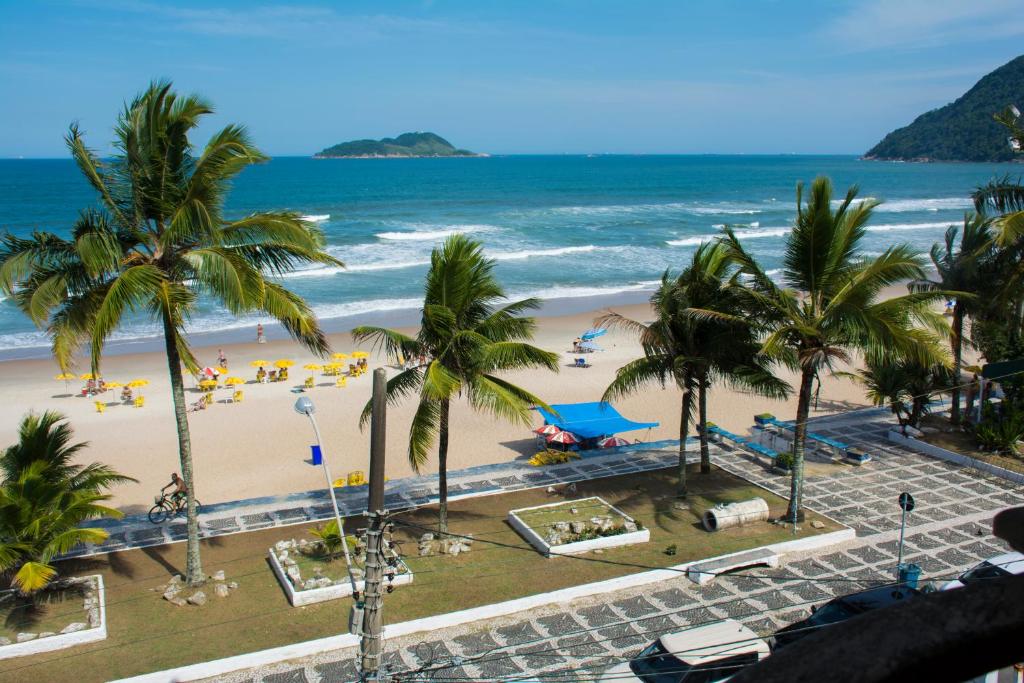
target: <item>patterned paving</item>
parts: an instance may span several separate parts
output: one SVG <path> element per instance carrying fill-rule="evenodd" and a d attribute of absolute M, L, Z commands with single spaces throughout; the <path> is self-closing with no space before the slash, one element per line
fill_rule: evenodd
<path fill-rule="evenodd" d="M 852 417 L 815 420 L 815 431 L 830 434 L 870 451 L 874 460 L 863 467 L 844 468 L 837 474 L 807 478 L 806 505 L 856 528 L 860 538 L 838 549 L 792 561 L 775 570 L 761 569 L 723 576 L 700 588 L 682 576 L 654 586 L 631 589 L 524 614 L 490 624 L 449 629 L 386 642 L 389 670 L 405 681 L 539 678 L 545 681 L 587 681 L 611 664 L 633 654 L 659 634 L 731 617 L 766 635 L 780 627 L 808 616 L 810 606 L 861 588 L 892 580 L 897 555 L 897 495 L 905 490 L 914 494 L 918 506 L 908 519 L 904 559 L 922 566 L 926 580 L 948 580 L 986 557 L 1006 551 L 1005 544 L 990 535 L 992 513 L 1007 506 L 1024 504 L 1024 487 L 910 452 L 884 440 L 888 424 L 883 414 L 862 413 Z M 223 677 L 219 680 L 322 682 L 356 680 L 353 650 L 335 652 Z M 754 456 L 733 450 L 716 455 L 718 464 L 782 494 L 788 493 L 788 479 L 767 472 Z"/>

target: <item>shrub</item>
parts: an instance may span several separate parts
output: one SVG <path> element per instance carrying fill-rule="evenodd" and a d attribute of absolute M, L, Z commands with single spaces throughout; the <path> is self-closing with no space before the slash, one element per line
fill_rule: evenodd
<path fill-rule="evenodd" d="M 787 470 L 792 469 L 794 462 L 794 455 L 790 452 L 779 452 L 774 461 L 774 466 Z"/>
<path fill-rule="evenodd" d="M 538 467 L 565 463 L 571 460 L 580 459 L 579 453 L 571 451 L 562 451 L 550 449 L 546 449 L 537 453 L 527 461 L 530 465 Z"/>
<path fill-rule="evenodd" d="M 991 405 L 987 404 L 984 409 L 982 419 L 974 429 L 975 438 L 981 449 L 1006 454 L 1021 455 L 1018 442 L 1024 440 L 1024 410 L 1014 410 L 1003 416 L 998 415 Z"/>

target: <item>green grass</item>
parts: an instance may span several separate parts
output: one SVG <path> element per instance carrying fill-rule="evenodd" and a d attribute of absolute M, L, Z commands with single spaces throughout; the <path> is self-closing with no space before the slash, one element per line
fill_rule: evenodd
<path fill-rule="evenodd" d="M 783 514 L 786 501 L 717 468 L 702 476 L 695 465 L 689 476 L 692 510 L 673 508 L 674 477 L 672 469 L 580 482 L 572 496 L 549 495 L 544 488 L 456 501 L 449 506 L 451 531 L 475 536 L 472 552 L 453 556 L 417 557 L 417 540 L 436 520 L 436 509 L 421 509 L 397 515 L 395 535 L 415 580 L 385 596 L 383 615 L 388 624 L 454 611 L 731 552 L 794 538 L 790 529 L 765 523 L 710 533 L 701 529 L 698 516 L 710 505 L 762 496 L 768 501 L 772 516 Z M 61 569 L 68 574 L 102 573 L 107 587 L 108 640 L 61 651 L 0 662 L 0 681 L 103 681 L 346 632 L 348 598 L 293 609 L 267 563 L 267 549 L 281 539 L 307 537 L 308 525 L 211 538 L 203 542 L 204 569 L 210 573 L 222 569 L 241 586 L 222 600 L 208 591 L 209 603 L 202 607 L 176 608 L 151 590 L 184 568 L 184 543 L 122 552 L 90 560 L 66 562 Z M 505 522 L 507 510 L 597 495 L 643 523 L 650 531 L 652 541 L 573 557 L 545 557 L 533 549 Z M 837 530 L 839 526 L 810 512 L 796 538 Z M 365 520 L 353 519 L 345 525 L 354 529 L 365 526 Z M 816 531 L 808 523 L 821 518 L 826 528 Z M 670 557 L 663 552 L 668 545 L 676 545 L 679 553 Z M 344 568 L 344 560 L 334 560 L 337 569 Z"/>

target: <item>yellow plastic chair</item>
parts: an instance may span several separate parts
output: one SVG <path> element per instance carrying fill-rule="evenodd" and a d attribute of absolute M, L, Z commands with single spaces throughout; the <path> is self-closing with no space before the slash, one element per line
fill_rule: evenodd
<path fill-rule="evenodd" d="M 100 401 L 95 401 L 94 403 L 96 410 L 99 414 L 104 412 L 106 407 L 105 403 L 104 403 Z"/>
<path fill-rule="evenodd" d="M 358 486 L 362 485 L 366 483 L 365 474 L 363 471 L 353 471 L 348 474 L 347 482 L 348 486 Z"/>
<path fill-rule="evenodd" d="M 145 396 L 139 396 L 134 399 L 134 405 L 136 408 L 140 408 L 144 407 L 145 401 Z"/>
<path fill-rule="evenodd" d="M 212 393 L 208 393 L 203 395 L 202 399 L 207 406 L 211 406 L 213 403 L 213 397 Z"/>
<path fill-rule="evenodd" d="M 242 390 L 236 390 L 233 394 L 232 398 L 232 402 L 235 403 L 242 402 L 244 393 Z"/>
<path fill-rule="evenodd" d="M 304 384 L 305 388 L 313 388 L 314 386 L 314 377 L 310 377 L 305 380 Z"/>
<path fill-rule="evenodd" d="M 347 383 L 347 378 L 345 377 L 339 377 L 336 381 L 336 385 L 338 388 L 342 388 L 346 387 Z"/>

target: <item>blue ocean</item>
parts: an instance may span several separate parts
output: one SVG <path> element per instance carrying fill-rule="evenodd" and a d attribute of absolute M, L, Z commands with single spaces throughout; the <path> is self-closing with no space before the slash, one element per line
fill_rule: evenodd
<path fill-rule="evenodd" d="M 971 209 L 970 191 L 1008 169 L 996 164 L 922 164 L 871 162 L 845 156 L 498 156 L 486 158 L 436 159 L 339 159 L 279 158 L 245 171 L 237 180 L 227 208 L 232 217 L 263 209 L 293 209 L 317 221 L 327 236 L 329 252 L 346 262 L 346 268 L 315 268 L 291 274 L 287 283 L 310 302 L 328 329 L 343 329 L 362 320 L 416 310 L 431 249 L 451 233 L 462 232 L 482 241 L 510 295 L 570 301 L 593 308 L 612 298 L 641 300 L 666 268 L 679 269 L 699 242 L 713 238 L 724 224 L 732 225 L 768 268 L 777 268 L 786 234 L 795 216 L 795 184 L 825 173 L 833 179 L 839 198 L 853 183 L 861 187 L 861 196 L 884 200 L 871 223 L 866 250 L 876 252 L 901 241 L 925 251 Z M 0 227 L 23 236 L 37 229 L 67 234 L 79 210 L 95 205 L 95 197 L 70 160 L 0 160 Z M 4 356 L 37 355 L 48 342 L 10 301 L 0 301 L 0 350 Z M 190 325 L 197 338 L 234 331 L 248 339 L 259 318 L 238 319 L 208 301 Z M 155 322 L 139 317 L 118 331 L 114 339 L 131 346 L 159 333 Z"/>

